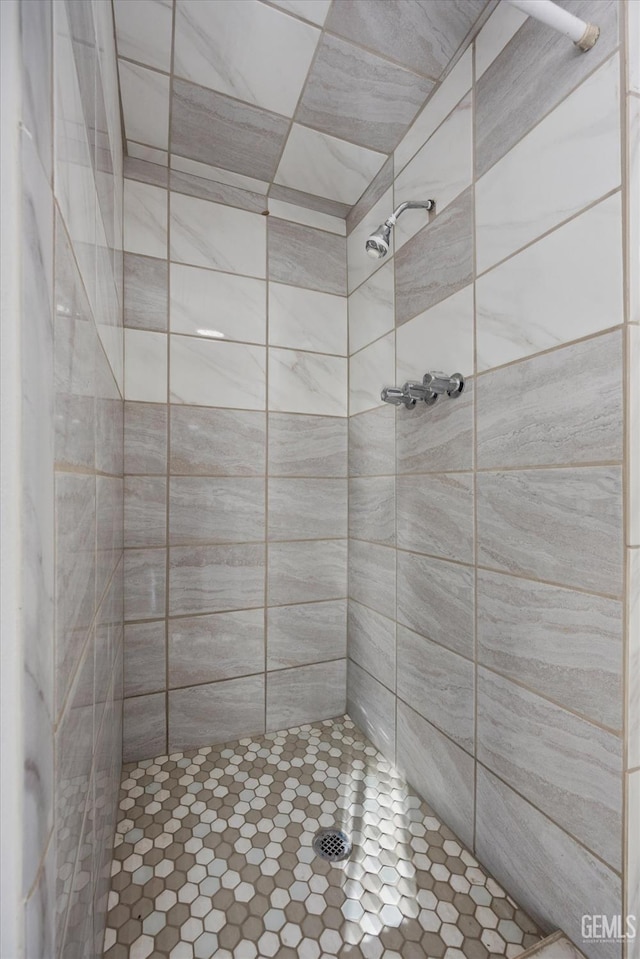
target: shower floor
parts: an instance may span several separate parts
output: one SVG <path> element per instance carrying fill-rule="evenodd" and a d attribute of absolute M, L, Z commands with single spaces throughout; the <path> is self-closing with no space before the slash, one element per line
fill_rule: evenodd
<path fill-rule="evenodd" d="M 104 954 L 109 959 L 264 959 L 326 959 L 348 957 L 374 959 L 483 959 L 518 956 L 543 936 L 531 920 L 412 791 L 347 716 L 215 747 L 201 748 L 124 766 Z M 311 845 L 317 829 L 335 824 L 349 834 L 354 847 L 347 861 L 331 863 L 316 856 Z"/>

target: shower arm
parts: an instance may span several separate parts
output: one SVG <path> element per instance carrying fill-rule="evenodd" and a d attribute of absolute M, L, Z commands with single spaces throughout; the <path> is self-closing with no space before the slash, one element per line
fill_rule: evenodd
<path fill-rule="evenodd" d="M 392 227 L 396 224 L 398 218 L 406 209 L 424 209 L 428 211 L 432 210 L 435 205 L 435 201 L 431 199 L 423 201 L 406 201 L 400 204 L 385 221 L 385 225 Z"/>

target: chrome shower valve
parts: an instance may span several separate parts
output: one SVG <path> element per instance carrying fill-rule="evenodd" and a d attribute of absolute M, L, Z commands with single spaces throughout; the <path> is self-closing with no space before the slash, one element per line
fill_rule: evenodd
<path fill-rule="evenodd" d="M 396 387 L 384 387 L 381 393 L 381 401 L 398 406 L 403 405 L 408 409 L 414 409 L 418 402 L 423 402 L 429 406 L 434 405 L 439 396 L 445 394 L 450 398 L 454 398 L 463 392 L 465 383 L 462 374 L 456 372 L 450 376 L 437 372 L 429 372 L 424 375 L 422 380 L 407 381 L 402 388 Z"/>

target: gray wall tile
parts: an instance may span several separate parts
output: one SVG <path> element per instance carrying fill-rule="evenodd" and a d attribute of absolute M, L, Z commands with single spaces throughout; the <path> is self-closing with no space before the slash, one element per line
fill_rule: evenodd
<path fill-rule="evenodd" d="M 621 867 L 622 740 L 575 716 L 503 678 L 480 667 L 478 678 L 478 759 L 552 819 L 617 869 Z"/>
<path fill-rule="evenodd" d="M 123 718 L 123 762 L 131 762 L 166 754 L 166 717 L 165 702 L 166 698 L 164 693 L 157 693 L 146 696 L 133 697 L 125 700 Z"/>
<path fill-rule="evenodd" d="M 349 597 L 391 618 L 395 618 L 396 580 L 396 557 L 395 550 L 391 548 L 352 540 L 349 544 Z"/>
<path fill-rule="evenodd" d="M 342 659 L 333 662 L 323 663 L 267 673 L 267 728 L 271 730 L 284 729 L 301 724 L 343 715 L 346 707 L 346 660 Z"/>
<path fill-rule="evenodd" d="M 209 544 L 259 541 L 264 539 L 265 518 L 265 483 L 263 479 L 239 477 L 235 478 L 172 476 L 170 481 L 169 500 L 169 541 L 171 545 L 185 545 L 191 543 Z"/>
<path fill-rule="evenodd" d="M 167 187 L 169 174 L 168 168 L 165 166 L 126 155 L 123 159 L 124 174 L 125 178 L 154 185 L 165 188 Z"/>
<path fill-rule="evenodd" d="M 124 322 L 126 327 L 161 331 L 166 331 L 168 327 L 168 261 L 134 254 L 124 253 Z"/>
<path fill-rule="evenodd" d="M 337 235 L 269 216 L 268 221 L 268 245 L 269 279 L 330 293 L 347 295 L 346 263 L 346 239 Z"/>
<path fill-rule="evenodd" d="M 395 477 L 369 477 L 353 478 L 349 480 L 349 535 L 354 538 L 376 542 L 389 546 L 395 545 Z"/>
<path fill-rule="evenodd" d="M 578 942 L 589 959 L 621 959 L 620 943 L 598 941 L 594 943 L 584 943 L 581 929 L 582 917 L 586 914 L 619 914 L 622 902 L 620 878 L 604 864 L 493 775 L 480 766 L 478 770 L 476 838 L 476 853 L 483 865 L 502 883 L 543 929 L 549 931 L 561 926 L 573 941 Z"/>
<path fill-rule="evenodd" d="M 598 25 L 601 30 L 600 39 L 591 52 L 593 57 L 583 57 L 576 48 L 568 47 L 562 33 L 547 30 L 541 31 L 534 20 L 529 19 L 479 80 L 476 95 L 476 153 L 477 175 L 481 175 L 520 140 L 529 130 L 610 55 L 618 44 L 618 4 L 610 0 L 571 0 L 570 13 Z"/>
<path fill-rule="evenodd" d="M 180 405 L 171 407 L 171 436 L 170 467 L 171 473 L 216 476 L 232 475 L 243 476 L 263 476 L 265 471 L 265 445 L 266 419 L 264 413 L 251 411 L 216 409 Z"/>
<path fill-rule="evenodd" d="M 268 478 L 268 540 L 281 540 L 345 538 L 347 532 L 347 479 L 320 479 Z"/>
<path fill-rule="evenodd" d="M 254 609 L 208 615 L 168 619 L 168 680 L 170 688 L 230 679 L 235 677 L 264 671 L 264 609 Z"/>
<path fill-rule="evenodd" d="M 465 562 L 473 562 L 473 474 L 453 473 L 399 476 L 396 483 L 397 507 L 397 542 L 399 548 L 413 550 Z"/>
<path fill-rule="evenodd" d="M 342 658 L 346 655 L 346 600 L 338 600 L 272 608 L 267 612 L 267 669 L 275 670 Z"/>
<path fill-rule="evenodd" d="M 468 754 L 402 702 L 397 703 L 397 765 L 407 780 L 433 808 L 437 815 L 470 847 L 473 841 L 474 797 L 474 761 Z"/>
<path fill-rule="evenodd" d="M 612 729 L 620 729 L 622 721 L 622 607 L 620 602 L 479 569 L 477 586 L 478 620 L 478 656 L 481 663 L 534 689 L 562 705 Z"/>
<path fill-rule="evenodd" d="M 475 671 L 473 663 L 402 626 L 398 626 L 397 641 L 397 695 L 420 714 L 470 753 L 474 753 L 474 687 Z"/>
<path fill-rule="evenodd" d="M 395 431 L 396 413 L 393 407 L 387 405 L 349 417 L 349 476 L 378 475 L 393 475 L 395 471 Z"/>
<path fill-rule="evenodd" d="M 397 473 L 418 473 L 453 470 L 470 470 L 473 466 L 473 403 L 474 385 L 472 380 L 467 380 L 463 394 L 451 401 L 446 398 L 439 400 L 433 408 L 420 403 L 412 410 L 398 409 L 396 421 L 397 445 Z"/>
<path fill-rule="evenodd" d="M 172 170 L 170 174 L 170 188 L 173 192 L 177 192 L 253 212 L 262 213 L 267 209 L 267 200 L 263 195 L 209 179 L 178 171 Z"/>
<path fill-rule="evenodd" d="M 268 413 L 269 433 L 268 468 L 270 476 L 286 476 L 343 477 L 347 475 L 347 450 L 348 426 L 346 418 L 282 413 Z"/>
<path fill-rule="evenodd" d="M 166 579 L 166 549 L 127 549 L 125 553 L 125 580 L 124 611 L 126 620 L 156 619 L 165 615 Z"/>
<path fill-rule="evenodd" d="M 218 93 L 176 78 L 173 84 L 171 132 L 172 150 L 176 153 L 215 166 L 266 181 L 273 180 L 290 122 L 285 118 Z"/>
<path fill-rule="evenodd" d="M 325 34 L 321 40 L 296 116 L 298 121 L 336 137 L 342 137 L 365 147 L 385 153 L 393 150 L 434 86 L 433 81 L 421 78 L 348 42 Z"/>
<path fill-rule="evenodd" d="M 396 306 L 396 325 L 400 325 L 466 286 L 472 281 L 472 192 L 470 187 L 400 249 L 395 258 Z"/>
<path fill-rule="evenodd" d="M 350 599 L 348 606 L 347 624 L 348 636 L 348 657 L 369 672 L 372 676 L 392 690 L 395 688 L 396 655 L 396 625 L 394 621 Z"/>
<path fill-rule="evenodd" d="M 241 737 L 265 732 L 265 706 L 264 675 L 257 675 L 216 683 L 169 691 L 169 750 L 179 750 L 230 741 Z"/>
<path fill-rule="evenodd" d="M 346 540 L 325 541 L 310 541 L 283 543 L 271 543 L 268 548 L 269 575 L 268 580 L 268 602 L 270 606 L 297 604 L 303 602 L 341 598 L 346 596 L 347 551 Z"/>
<path fill-rule="evenodd" d="M 169 591 L 169 612 L 172 616 L 225 611 L 263 606 L 264 600 L 264 547 L 261 543 L 236 545 L 173 547 L 170 552 Z"/>
<path fill-rule="evenodd" d="M 617 460 L 622 459 L 622 333 L 618 331 L 570 346 L 479 377 L 477 387 L 478 464 L 480 468 L 570 464 Z"/>
<path fill-rule="evenodd" d="M 398 621 L 438 643 L 469 658 L 473 657 L 474 621 L 474 573 L 472 568 L 439 560 L 399 551 L 397 560 L 398 580 Z"/>
<path fill-rule="evenodd" d="M 165 474 L 167 467 L 167 431 L 168 409 L 165 405 L 130 402 L 125 402 L 124 467 L 126 473 L 143 474 Z"/>
<path fill-rule="evenodd" d="M 130 624 L 124 628 L 124 697 L 133 697 L 163 691 L 166 687 L 166 647 L 165 622 L 163 620 L 154 622 Z"/>
<path fill-rule="evenodd" d="M 127 476 L 124 483 L 124 513 L 125 547 L 149 547 L 166 545 L 167 535 L 167 517 L 166 478 L 158 476 Z"/>
<path fill-rule="evenodd" d="M 367 672 L 351 660 L 348 660 L 348 671 L 347 711 L 352 719 L 389 761 L 395 762 L 396 713 L 395 706 L 396 701 L 393 693 L 379 683 Z"/>
<path fill-rule="evenodd" d="M 621 470 L 617 467 L 519 471 L 499 473 L 479 473 L 477 478 L 478 538 L 478 560 L 480 564 L 536 577 L 569 586 L 573 585 L 613 595 L 620 595 L 622 584 L 622 537 Z"/>
<path fill-rule="evenodd" d="M 270 198 L 277 199 L 319 212 L 344 219 L 351 209 L 350 205 L 345 203 L 308 193 L 272 182 L 269 191 Z"/>
<path fill-rule="evenodd" d="M 352 206 L 346 217 L 347 236 L 354 230 L 371 209 L 393 184 L 394 158 L 391 154 L 385 162 L 376 176 L 369 185 L 356 204 Z"/>

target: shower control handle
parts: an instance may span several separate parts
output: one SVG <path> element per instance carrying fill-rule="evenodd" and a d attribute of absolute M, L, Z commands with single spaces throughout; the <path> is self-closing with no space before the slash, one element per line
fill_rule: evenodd
<path fill-rule="evenodd" d="M 427 372 L 423 378 L 423 386 L 429 392 L 436 395 L 440 395 L 445 393 L 450 397 L 458 395 L 464 390 L 464 380 L 461 374 L 455 373 L 451 376 L 438 372 Z"/>
<path fill-rule="evenodd" d="M 412 397 L 403 389 L 396 387 L 384 387 L 381 393 L 381 398 L 383 402 L 398 406 L 403 405 L 408 409 L 413 408 L 416 404 L 416 399 Z"/>

